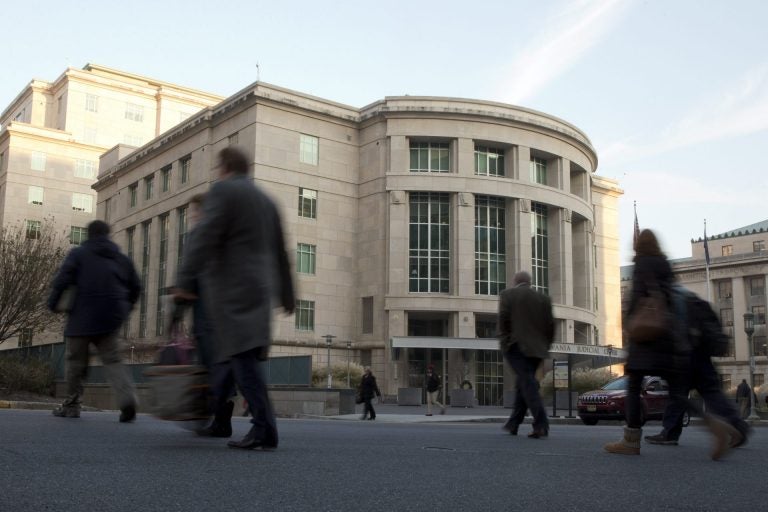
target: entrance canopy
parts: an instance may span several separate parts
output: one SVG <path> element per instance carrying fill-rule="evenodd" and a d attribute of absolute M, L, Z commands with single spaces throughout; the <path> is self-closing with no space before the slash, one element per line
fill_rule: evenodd
<path fill-rule="evenodd" d="M 498 338 L 464 338 L 442 337 L 428 337 L 410 336 L 408 337 L 391 337 L 391 348 L 422 348 L 445 349 L 488 350 L 499 350 Z M 559 355 L 568 355 L 611 358 L 616 361 L 625 360 L 627 356 L 626 350 L 600 345 L 587 345 L 568 343 L 553 343 L 550 349 L 550 353 L 555 359 Z"/>

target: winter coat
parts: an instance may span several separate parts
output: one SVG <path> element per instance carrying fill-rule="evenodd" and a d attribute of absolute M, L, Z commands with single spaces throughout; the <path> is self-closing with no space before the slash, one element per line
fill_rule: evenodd
<path fill-rule="evenodd" d="M 627 319 L 637 307 L 639 298 L 650 295 L 650 291 L 657 286 L 665 298 L 667 306 L 674 316 L 673 330 L 667 335 L 652 341 L 637 342 L 629 338 L 628 356 L 626 366 L 627 371 L 640 372 L 651 375 L 665 375 L 669 373 L 683 371 L 689 358 L 685 323 L 686 311 L 683 296 L 678 296 L 679 301 L 674 300 L 673 288 L 674 278 L 668 260 L 663 256 L 636 256 L 633 274 L 633 283 Z"/>
<path fill-rule="evenodd" d="M 104 335 L 117 331 L 129 315 L 133 305 L 138 300 L 141 287 L 138 276 L 130 259 L 119 251 L 118 246 L 107 237 L 103 236 L 91 238 L 69 252 L 52 283 L 52 289 L 47 302 L 48 309 L 54 310 L 62 295 L 69 288 L 74 286 L 74 297 L 65 328 L 63 336 L 72 337 Z"/>
<path fill-rule="evenodd" d="M 245 175 L 235 175 L 215 183 L 206 195 L 202 220 L 191 234 L 189 244 L 178 278 L 178 286 L 185 290 L 193 289 L 195 279 L 199 278 L 204 291 L 203 298 L 209 324 L 214 337 L 212 363 L 228 361 L 232 356 L 259 347 L 270 346 L 271 318 L 274 300 L 288 311 L 294 311 L 295 299 L 289 262 L 277 207 L 269 197 L 254 185 L 252 179 Z"/>
<path fill-rule="evenodd" d="M 427 375 L 426 384 L 426 390 L 429 392 L 434 392 L 439 390 L 441 385 L 440 379 L 434 372 L 430 375 Z"/>
<path fill-rule="evenodd" d="M 551 300 L 547 295 L 532 289 L 528 283 L 522 283 L 514 287 L 506 289 L 501 293 L 499 305 L 498 324 L 500 347 L 505 353 L 514 344 L 518 345 L 520 350 L 525 356 L 543 359 L 548 357 L 548 352 L 554 337 L 554 320 Z"/>
<path fill-rule="evenodd" d="M 369 400 L 376 396 L 382 396 L 376 382 L 376 378 L 371 374 L 363 374 L 360 385 L 360 394 L 364 400 Z"/>

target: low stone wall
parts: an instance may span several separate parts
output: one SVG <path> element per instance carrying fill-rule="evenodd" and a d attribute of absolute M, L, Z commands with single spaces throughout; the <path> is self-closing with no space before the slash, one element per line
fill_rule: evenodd
<path fill-rule="evenodd" d="M 276 415 L 280 417 L 293 417 L 305 415 L 324 416 L 331 416 L 355 413 L 355 390 L 349 389 L 336 389 L 274 386 L 269 388 L 269 393 Z M 107 384 L 84 384 L 83 405 L 101 409 L 113 410 L 117 408 L 111 386 Z M 147 385 L 140 384 L 136 386 L 139 403 L 138 412 L 144 412 L 141 405 L 150 403 L 150 391 Z M 66 394 L 66 384 L 62 382 L 56 382 L 56 397 L 63 398 Z M 242 400 L 239 396 L 236 411 L 241 411 Z"/>

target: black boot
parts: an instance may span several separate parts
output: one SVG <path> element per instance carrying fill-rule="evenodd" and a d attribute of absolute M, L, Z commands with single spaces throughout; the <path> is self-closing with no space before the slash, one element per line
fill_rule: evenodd
<path fill-rule="evenodd" d="M 266 433 L 264 433 L 254 425 L 245 437 L 240 441 L 232 441 L 228 442 L 228 446 L 233 448 L 250 449 L 273 450 L 277 448 L 278 442 L 277 430 L 268 428 Z"/>
<path fill-rule="evenodd" d="M 231 420 L 234 408 L 234 402 L 228 401 L 218 408 L 215 414 L 214 419 L 210 426 L 198 431 L 199 436 L 225 438 L 231 437 L 232 433 L 232 427 Z"/>

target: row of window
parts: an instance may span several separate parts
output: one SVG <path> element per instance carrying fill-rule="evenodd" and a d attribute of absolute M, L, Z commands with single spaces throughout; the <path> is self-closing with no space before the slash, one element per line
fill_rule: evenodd
<path fill-rule="evenodd" d="M 93 196 L 87 194 L 73 193 L 72 196 L 72 210 L 85 213 L 93 213 Z M 28 186 L 28 204 L 38 206 L 42 206 L 44 203 L 44 188 L 36 186 Z"/>
<path fill-rule="evenodd" d="M 766 324 L 766 307 L 763 305 L 751 306 L 751 309 L 754 319 L 754 325 L 757 326 Z M 722 325 L 726 327 L 733 327 L 734 323 L 733 308 L 720 308 L 720 317 Z"/>
<path fill-rule="evenodd" d="M 438 142 L 424 142 L 410 141 L 410 172 L 431 172 L 446 173 L 451 172 L 450 143 Z M 508 174 L 505 169 L 505 158 L 503 149 L 476 144 L 474 152 L 474 171 L 476 175 L 489 176 L 504 176 Z M 530 157 L 530 178 L 533 183 L 548 185 L 547 172 L 547 160 L 539 157 Z"/>
<path fill-rule="evenodd" d="M 75 177 L 79 178 L 94 179 L 96 178 L 97 170 L 98 166 L 96 161 L 83 159 L 75 159 L 73 171 Z M 35 152 L 30 153 L 30 166 L 31 170 L 40 171 L 45 171 L 47 162 L 47 154 L 43 152 Z"/>
<path fill-rule="evenodd" d="M 758 252 L 765 251 L 766 247 L 764 240 L 759 240 L 757 241 L 753 241 L 752 245 L 753 249 L 753 252 Z M 733 245 L 725 245 L 721 247 L 721 256 L 730 256 L 734 254 L 733 249 Z"/>
<path fill-rule="evenodd" d="M 26 220 L 25 225 L 26 238 L 32 240 L 40 239 L 42 235 L 42 221 L 36 220 Z M 71 245 L 81 245 L 87 238 L 87 227 L 71 226 L 68 239 Z"/>
<path fill-rule="evenodd" d="M 173 178 L 173 166 L 170 164 L 159 170 L 159 188 L 161 193 L 165 193 L 170 191 Z M 178 162 L 178 181 L 181 186 L 188 183 L 190 177 L 191 161 L 191 156 L 182 157 Z M 151 173 L 142 180 L 143 184 L 143 196 L 144 200 L 149 200 L 153 198 L 155 191 L 155 173 Z M 133 208 L 137 206 L 139 194 L 139 183 L 138 181 L 128 186 L 128 207 Z"/>
<path fill-rule="evenodd" d="M 144 118 L 144 106 L 130 102 L 126 102 L 125 104 L 124 119 L 139 122 L 143 122 Z M 99 109 L 99 96 L 94 94 L 88 94 L 87 92 L 85 100 L 85 111 L 89 112 L 98 113 Z"/>
<path fill-rule="evenodd" d="M 748 291 L 750 296 L 756 297 L 765 296 L 765 276 L 752 276 L 745 278 L 745 286 Z M 728 279 L 716 281 L 717 298 L 721 300 L 732 299 L 732 281 Z"/>

